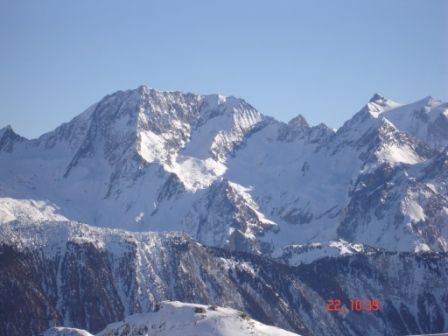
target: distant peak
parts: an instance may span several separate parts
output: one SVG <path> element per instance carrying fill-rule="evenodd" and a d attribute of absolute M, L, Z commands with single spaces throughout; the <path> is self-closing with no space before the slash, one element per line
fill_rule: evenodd
<path fill-rule="evenodd" d="M 429 107 L 433 106 L 438 105 L 442 102 L 441 101 L 431 96 L 426 96 L 426 97 L 420 100 L 419 103 L 424 106 L 429 106 Z"/>
<path fill-rule="evenodd" d="M 153 92 L 164 92 L 153 88 L 146 85 L 140 85 L 137 89 L 137 91 L 144 93 Z"/>
<path fill-rule="evenodd" d="M 369 103 L 374 103 L 383 102 L 387 100 L 385 97 L 377 93 L 375 93 L 371 98 L 369 101 Z"/>
<path fill-rule="evenodd" d="M 141 85 L 137 87 L 137 91 L 141 92 L 143 93 L 151 90 L 151 88 L 145 85 Z"/>
<path fill-rule="evenodd" d="M 377 93 L 375 93 L 369 101 L 365 107 L 364 110 L 368 112 L 372 117 L 377 118 L 380 114 L 396 107 L 400 106 L 400 104 L 393 101 Z"/>
<path fill-rule="evenodd" d="M 12 128 L 11 125 L 8 124 L 8 125 L 0 129 L 0 137 L 1 137 L 5 134 L 9 133 L 14 134 L 16 134 Z"/>
<path fill-rule="evenodd" d="M 22 137 L 15 133 L 11 126 L 9 125 L 8 125 L 1 129 L 0 130 L 0 151 L 4 151 L 11 152 L 15 143 L 18 142 L 25 140 L 26 139 Z"/>
<path fill-rule="evenodd" d="M 304 116 L 300 114 L 299 114 L 288 122 L 288 125 L 295 128 L 308 128 L 309 126 L 309 125 Z"/>
<path fill-rule="evenodd" d="M 141 85 L 135 89 L 129 91 L 136 92 L 138 92 L 138 94 L 143 95 L 148 95 L 152 96 L 157 95 L 157 96 L 162 95 L 162 96 L 171 95 L 190 95 L 193 93 L 174 90 L 162 90 L 158 89 L 145 85 Z"/>

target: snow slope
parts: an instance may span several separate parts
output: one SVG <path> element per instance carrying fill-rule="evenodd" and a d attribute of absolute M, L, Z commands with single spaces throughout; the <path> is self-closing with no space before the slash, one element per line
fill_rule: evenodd
<path fill-rule="evenodd" d="M 43 335 L 41 336 L 91 336 L 93 335 L 84 330 L 74 328 L 62 327 L 54 327 L 41 334 Z"/>
<path fill-rule="evenodd" d="M 121 322 L 111 324 L 102 331 L 95 335 L 100 336 L 133 336 L 149 334 L 156 336 L 207 336 L 211 335 L 222 336 L 244 336 L 249 335 L 272 336 L 286 336 L 299 335 L 274 327 L 265 325 L 252 319 L 245 314 L 230 308 L 224 308 L 216 306 L 208 306 L 197 304 L 182 303 L 177 301 L 166 301 L 159 304 L 159 311 L 152 313 L 131 315 Z M 79 330 L 73 331 L 68 328 L 53 328 L 46 332 L 43 336 L 73 336 L 71 335 L 88 336 L 92 334 Z"/>

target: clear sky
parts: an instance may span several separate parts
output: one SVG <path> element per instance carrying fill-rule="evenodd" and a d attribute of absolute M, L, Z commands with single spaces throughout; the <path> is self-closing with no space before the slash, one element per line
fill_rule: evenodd
<path fill-rule="evenodd" d="M 10 123 L 18 133 L 27 137 L 35 137 L 67 121 L 104 96 L 117 90 L 135 88 L 142 84 L 159 89 L 233 95 L 244 98 L 263 113 L 286 121 L 301 112 L 312 125 L 322 122 L 337 128 L 363 106 L 375 91 L 399 102 L 411 102 L 430 95 L 448 102 L 448 1 L 440 0 L 326 0 L 301 1 L 297 0 L 228 0 L 224 1 L 202 0 L 125 1 L 105 0 L 0 0 L 0 128 Z"/>

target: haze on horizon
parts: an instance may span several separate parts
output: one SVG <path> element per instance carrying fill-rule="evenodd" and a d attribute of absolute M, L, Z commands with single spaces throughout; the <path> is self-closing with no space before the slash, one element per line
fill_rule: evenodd
<path fill-rule="evenodd" d="M 187 91 L 203 94 L 216 93 L 242 97 L 264 114 L 286 121 L 301 113 L 312 124 L 325 123 L 331 127 L 338 127 L 355 113 L 376 92 L 399 102 L 408 103 L 429 95 L 442 100 L 448 100 L 448 22 L 445 18 L 448 8 L 448 2 L 441 0 L 409 0 L 362 2 L 353 0 L 341 1 L 282 1 L 274 2 L 250 0 L 243 2 L 229 0 L 224 5 L 203 0 L 191 2 L 177 0 L 161 1 L 67 1 L 45 0 L 37 2 L 20 0 L 12 2 L 0 1 L 0 38 L 2 42 L 0 57 L 0 128 L 9 124 L 20 134 L 29 138 L 36 137 L 69 120 L 106 95 L 119 90 L 133 89 L 143 84 L 160 90 Z"/>

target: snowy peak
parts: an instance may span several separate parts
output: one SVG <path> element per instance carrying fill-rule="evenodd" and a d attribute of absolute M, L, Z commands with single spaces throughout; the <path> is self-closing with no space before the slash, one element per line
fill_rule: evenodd
<path fill-rule="evenodd" d="M 387 111 L 382 115 L 392 122 L 399 130 L 407 133 L 414 138 L 425 143 L 431 147 L 439 150 L 448 145 L 448 105 L 429 96 L 408 105 L 401 105 Z"/>
<path fill-rule="evenodd" d="M 245 137 L 265 119 L 260 113 L 242 99 L 217 95 L 204 96 L 178 92 L 164 92 L 142 86 L 135 90 L 120 91 L 106 97 L 95 105 L 88 117 L 87 127 L 83 127 L 84 132 L 75 132 L 83 135 L 83 139 L 68 167 L 65 176 L 82 161 L 95 157 L 114 170 L 116 176 L 122 176 L 152 163 L 160 164 L 167 172 L 176 174 L 188 189 L 197 189 L 208 185 L 223 172 L 222 164 L 233 150 L 243 143 Z M 72 124 L 79 124 L 78 120 L 73 120 Z M 75 127 L 71 125 L 67 125 L 68 130 Z"/>
<path fill-rule="evenodd" d="M 376 93 L 370 98 L 369 102 L 372 103 L 378 103 L 386 101 L 386 98 L 383 96 L 377 93 Z"/>
<path fill-rule="evenodd" d="M 378 94 L 374 94 L 372 98 L 370 99 L 365 108 L 366 110 L 372 117 L 377 118 L 379 117 L 379 115 L 391 109 L 399 106 L 399 104 Z"/>
<path fill-rule="evenodd" d="M 430 158 L 434 153 L 428 146 L 414 138 L 408 134 L 399 130 L 396 126 L 385 117 L 381 117 L 373 128 L 362 137 L 362 142 L 367 146 L 363 155 L 370 158 L 366 160 L 367 164 L 385 163 L 389 165 L 393 165 L 402 163 L 407 164 L 416 164 Z"/>
<path fill-rule="evenodd" d="M 240 99 L 215 95 L 204 96 L 187 93 L 158 91 L 141 85 L 138 89 L 126 91 L 119 91 L 102 99 L 94 108 L 89 115 L 90 123 L 88 132 L 85 141 L 93 140 L 102 141 L 109 147 L 120 149 L 118 145 L 124 141 L 127 147 L 133 144 L 139 148 L 139 153 L 143 155 L 143 146 L 157 137 L 157 141 L 164 142 L 162 148 L 169 154 L 171 150 L 179 150 L 188 142 L 193 130 L 215 117 L 226 114 L 243 124 L 252 118 L 261 118 L 261 116 L 255 116 L 251 113 L 244 114 L 242 110 L 256 111 L 250 105 Z M 245 125 L 236 125 L 243 129 Z"/>
<path fill-rule="evenodd" d="M 336 143 L 341 143 L 354 145 L 358 148 L 366 143 L 368 140 L 366 136 L 376 133 L 383 134 L 392 133 L 396 134 L 400 133 L 412 142 L 421 143 L 434 149 L 439 150 L 448 145 L 448 119 L 444 113 L 448 114 L 448 106 L 431 97 L 427 97 L 411 104 L 402 105 L 395 102 L 382 96 L 375 94 L 370 100 L 368 104 L 357 113 L 340 128 L 337 132 Z"/>

